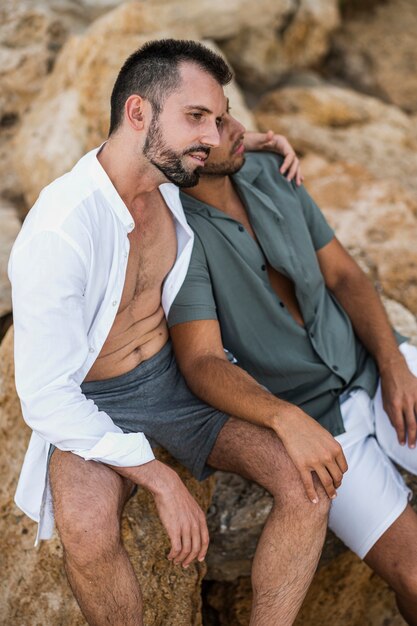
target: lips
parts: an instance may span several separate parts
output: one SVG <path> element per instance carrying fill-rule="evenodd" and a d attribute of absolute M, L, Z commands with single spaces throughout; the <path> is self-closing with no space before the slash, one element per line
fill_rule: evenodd
<path fill-rule="evenodd" d="M 187 154 L 196 160 L 200 162 L 203 166 L 208 157 L 208 155 L 204 153 L 189 152 Z"/>

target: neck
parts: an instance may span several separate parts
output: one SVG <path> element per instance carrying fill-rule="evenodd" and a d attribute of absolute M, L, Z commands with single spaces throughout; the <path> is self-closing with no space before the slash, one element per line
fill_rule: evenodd
<path fill-rule="evenodd" d="M 233 197 L 234 191 L 231 178 L 229 176 L 221 175 L 217 176 L 205 175 L 201 175 L 198 185 L 194 187 L 182 189 L 183 192 L 201 201 L 216 207 L 220 210 L 227 204 L 229 200 Z"/>
<path fill-rule="evenodd" d="M 108 140 L 97 156 L 98 160 L 122 199 L 131 213 L 133 212 L 133 206 L 157 189 L 160 184 L 167 182 L 163 174 L 146 159 L 140 152 L 140 148 L 124 137 L 116 135 Z"/>

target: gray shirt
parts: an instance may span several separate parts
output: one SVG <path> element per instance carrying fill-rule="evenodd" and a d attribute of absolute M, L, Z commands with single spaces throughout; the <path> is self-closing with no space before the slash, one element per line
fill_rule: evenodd
<path fill-rule="evenodd" d="M 344 432 L 338 396 L 354 387 L 364 388 L 372 397 L 376 390 L 378 374 L 375 362 L 355 335 L 349 317 L 326 286 L 318 262 L 316 252 L 332 240 L 334 234 L 318 207 L 303 188 L 298 188 L 279 174 L 279 160 L 274 154 L 248 154 L 244 167 L 232 179 L 245 208 L 258 242 L 252 238 L 243 225 L 216 208 L 183 194 L 181 198 L 188 221 L 195 233 L 195 241 L 188 274 L 170 310 L 168 322 L 170 327 L 183 322 L 214 319 L 219 321 L 224 346 L 236 357 L 238 364 L 274 394 L 299 406 L 318 421 L 334 435 Z M 305 326 L 300 326 L 271 287 L 266 269 L 267 263 L 293 281 Z"/>

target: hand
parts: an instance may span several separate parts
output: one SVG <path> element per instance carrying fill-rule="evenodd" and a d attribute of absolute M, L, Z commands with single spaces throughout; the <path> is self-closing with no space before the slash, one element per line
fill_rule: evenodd
<path fill-rule="evenodd" d="M 160 519 L 169 537 L 171 544 L 171 549 L 168 555 L 168 559 L 187 568 L 196 557 L 199 561 L 203 561 L 207 552 L 209 541 L 209 537 L 205 515 L 175 471 L 156 459 L 143 465 L 133 468 L 114 468 L 120 473 L 152 492 Z"/>
<path fill-rule="evenodd" d="M 384 409 L 388 415 L 391 422 L 397 433 L 397 437 L 400 445 L 405 445 L 407 440 L 409 448 L 416 448 L 417 428 L 416 418 L 417 410 L 417 379 L 410 371 L 402 356 L 380 372 L 382 397 Z"/>
<path fill-rule="evenodd" d="M 330 499 L 334 499 L 337 495 L 336 490 L 341 484 L 343 475 L 348 469 L 347 463 L 342 448 L 335 438 L 316 421 L 301 410 L 292 406 L 288 414 L 276 421 L 273 427 L 299 472 L 308 497 L 314 503 L 318 503 L 318 495 L 313 482 L 312 472 L 316 473 Z"/>
<path fill-rule="evenodd" d="M 305 179 L 301 172 L 300 162 L 293 148 L 284 135 L 275 134 L 271 129 L 266 133 L 258 133 L 254 132 L 246 133 L 244 142 L 246 150 L 252 150 L 256 151 L 263 150 L 272 151 L 284 156 L 284 161 L 280 169 L 281 174 L 286 175 L 288 181 L 294 180 L 299 187 Z"/>

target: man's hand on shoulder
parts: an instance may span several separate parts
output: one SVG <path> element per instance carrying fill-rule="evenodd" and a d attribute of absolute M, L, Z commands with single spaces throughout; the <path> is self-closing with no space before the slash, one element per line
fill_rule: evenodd
<path fill-rule="evenodd" d="M 156 459 L 140 466 L 127 468 L 113 467 L 118 473 L 150 491 L 153 495 L 160 519 L 169 537 L 171 544 L 171 549 L 168 555 L 168 559 L 187 568 L 196 557 L 199 561 L 203 561 L 207 552 L 209 541 L 209 537 L 205 515 L 176 472 L 165 464 Z"/>
<path fill-rule="evenodd" d="M 396 360 L 388 364 L 380 370 L 382 398 L 384 408 L 388 415 L 392 424 L 396 431 L 399 443 L 404 446 L 407 441 L 409 448 L 415 448 L 417 435 L 417 424 L 416 420 L 417 412 L 417 378 L 411 373 L 403 356 L 399 353 Z"/>
<path fill-rule="evenodd" d="M 293 148 L 284 135 L 276 134 L 270 129 L 267 133 L 251 132 L 245 133 L 244 142 L 246 150 L 251 151 L 267 151 L 276 152 L 285 158 L 280 168 L 280 173 L 284 176 L 285 174 L 288 181 L 294 180 L 299 187 L 305 179 L 301 172 L 300 162 Z"/>
<path fill-rule="evenodd" d="M 342 448 L 335 438 L 316 421 L 294 405 L 288 405 L 288 410 L 285 411 L 285 417 L 281 417 L 275 420 L 271 426 L 281 440 L 288 454 L 299 472 L 307 494 L 310 500 L 314 503 L 318 503 L 318 495 L 314 486 L 312 472 L 316 473 L 329 498 L 334 499 L 337 494 L 336 490 L 341 484 L 343 475 L 348 469 L 347 463 Z"/>

